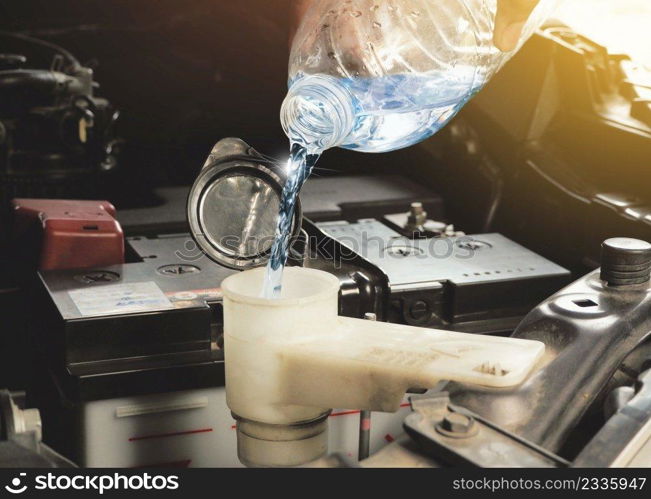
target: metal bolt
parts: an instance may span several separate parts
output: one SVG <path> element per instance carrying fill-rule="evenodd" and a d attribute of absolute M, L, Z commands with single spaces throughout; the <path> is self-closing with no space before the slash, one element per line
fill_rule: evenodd
<path fill-rule="evenodd" d="M 418 202 L 411 203 L 410 211 L 408 215 L 407 228 L 413 228 L 415 229 L 424 225 L 427 221 L 427 213 L 424 209 L 422 203 Z"/>
<path fill-rule="evenodd" d="M 427 318 L 430 312 L 428 303 L 422 300 L 418 300 L 412 304 L 409 311 L 412 319 L 417 320 L 422 320 Z"/>
<path fill-rule="evenodd" d="M 436 425 L 436 430 L 445 436 L 457 438 L 469 437 L 476 434 L 477 430 L 474 419 L 470 416 L 460 413 L 452 412 L 447 414 L 441 422 Z"/>
<path fill-rule="evenodd" d="M 460 248 L 466 250 L 473 251 L 480 250 L 484 248 L 491 248 L 491 244 L 479 240 L 469 239 L 467 240 L 457 240 L 456 244 Z"/>
<path fill-rule="evenodd" d="M 443 428 L 447 431 L 458 433 L 464 433 L 468 432 L 471 428 L 474 422 L 472 418 L 463 414 L 457 413 L 449 413 L 443 420 L 441 424 Z"/>
<path fill-rule="evenodd" d="M 421 202 L 415 202 L 411 204 L 411 210 L 412 214 L 417 215 L 422 213 L 423 211 L 423 206 Z"/>
<path fill-rule="evenodd" d="M 85 284 L 90 284 L 102 282 L 114 282 L 120 280 L 120 275 L 116 273 L 108 271 L 97 271 L 74 276 L 74 279 Z"/>
<path fill-rule="evenodd" d="M 609 286 L 614 287 L 648 283 L 651 273 L 651 244 L 642 240 L 620 237 L 606 240 L 602 245 L 601 262 L 601 279 L 607 282 Z"/>
<path fill-rule="evenodd" d="M 167 276 L 173 277 L 177 277 L 182 276 L 188 274 L 196 274 L 201 272 L 201 269 L 198 267 L 190 265 L 179 264 L 167 265 L 157 268 L 158 273 Z"/>

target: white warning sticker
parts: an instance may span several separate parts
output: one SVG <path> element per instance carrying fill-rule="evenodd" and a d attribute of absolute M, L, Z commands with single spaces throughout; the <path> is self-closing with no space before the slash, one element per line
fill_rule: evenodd
<path fill-rule="evenodd" d="M 141 283 L 129 283 L 125 284 L 93 287 L 68 291 L 69 295 L 82 316 L 101 316 L 164 310 L 175 308 L 155 282 L 143 282 Z"/>

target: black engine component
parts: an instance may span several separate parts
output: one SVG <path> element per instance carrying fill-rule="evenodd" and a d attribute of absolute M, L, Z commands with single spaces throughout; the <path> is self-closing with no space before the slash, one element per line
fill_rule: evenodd
<path fill-rule="evenodd" d="M 404 427 L 408 435 L 417 443 L 424 453 L 447 464 L 461 466 L 494 467 L 532 467 L 536 468 L 567 467 L 570 463 L 538 446 L 519 437 L 505 430 L 499 426 L 466 409 L 449 404 L 449 396 L 446 392 L 410 397 L 412 412 L 405 420 Z"/>
<path fill-rule="evenodd" d="M 620 236 L 649 240 L 651 232 L 651 209 L 648 198 L 649 173 L 648 160 L 651 153 L 651 117 L 648 100 L 643 99 L 646 82 L 651 76 L 648 69 L 625 56 L 609 54 L 605 48 L 565 27 L 552 26 L 534 36 L 523 48 L 464 109 L 456 120 L 425 144 L 444 165 L 451 164 L 456 167 L 427 172 L 438 181 L 448 209 L 457 223 L 475 230 L 498 231 L 580 275 L 598 266 L 600 244 L 605 239 Z M 459 186 L 463 186 L 463 196 L 459 195 Z"/>
<path fill-rule="evenodd" d="M 602 246 L 602 254 L 601 279 L 606 282 L 611 286 L 624 286 L 634 284 L 641 284 L 649 281 L 651 269 L 651 244 L 644 241 L 626 238 L 613 238 L 604 242 Z"/>
<path fill-rule="evenodd" d="M 643 283 L 613 286 L 601 280 L 598 270 L 580 279 L 543 302 L 526 316 L 512 336 L 542 341 L 548 346 L 542 366 L 527 382 L 513 390 L 478 389 L 459 385 L 450 386 L 451 398 L 455 403 L 477 412 L 492 421 L 507 422 L 506 429 L 553 452 L 559 451 L 591 406 L 602 394 L 613 376 L 624 361 L 636 348 L 648 341 L 650 328 L 651 288 L 648 281 Z M 644 241 L 628 240 L 628 247 L 644 247 Z M 646 271 L 651 266 L 651 262 L 646 261 Z"/>
<path fill-rule="evenodd" d="M 23 408 L 25 393 L 11 392 L 4 390 L 0 390 L 0 468 L 67 468 L 74 467 L 73 463 L 63 457 L 41 442 L 41 421 L 38 409 L 27 409 Z M 11 490 L 12 493 L 21 493 Z"/>
<path fill-rule="evenodd" d="M 0 39 L 3 43 L 0 61 L 0 199 L 4 204 L 14 197 L 51 197 L 86 198 L 95 195 L 101 176 L 117 167 L 119 142 L 114 135 L 114 126 L 119 114 L 107 100 L 94 95 L 97 84 L 93 79 L 93 70 L 80 64 L 74 56 L 64 49 L 53 44 L 18 34 L 0 32 Z"/>
<path fill-rule="evenodd" d="M 631 400 L 622 405 L 578 456 L 573 465 L 579 467 L 643 467 L 649 465 L 643 449 L 648 440 L 651 417 L 651 363 L 647 362 L 643 367 L 644 371 L 640 375 L 636 383 L 637 387 L 637 393 L 631 387 Z"/>

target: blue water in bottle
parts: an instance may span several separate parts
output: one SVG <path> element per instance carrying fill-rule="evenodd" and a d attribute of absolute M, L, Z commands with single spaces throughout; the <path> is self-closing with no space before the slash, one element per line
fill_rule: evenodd
<path fill-rule="evenodd" d="M 406 147 L 426 139 L 445 125 L 481 87 L 473 69 L 442 74 L 403 74 L 374 78 L 340 79 L 323 75 L 302 77 L 290 85 L 290 92 L 282 110 L 283 125 L 292 142 L 290 158 L 287 167 L 288 179 L 283 190 L 275 240 L 272 249 L 263 294 L 267 298 L 280 298 L 283 267 L 286 262 L 292 221 L 298 193 L 324 150 L 336 146 L 366 152 L 384 152 Z"/>

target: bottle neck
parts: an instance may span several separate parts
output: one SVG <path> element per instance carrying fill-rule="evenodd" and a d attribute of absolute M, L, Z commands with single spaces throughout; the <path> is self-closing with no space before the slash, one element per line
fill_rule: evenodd
<path fill-rule="evenodd" d="M 353 101 L 353 97 L 337 78 L 325 75 L 310 75 L 302 78 L 294 83 L 290 88 L 281 108 L 281 120 L 284 131 L 292 142 L 300 144 L 307 148 L 311 153 L 318 152 L 341 145 L 353 129 L 355 115 Z"/>

